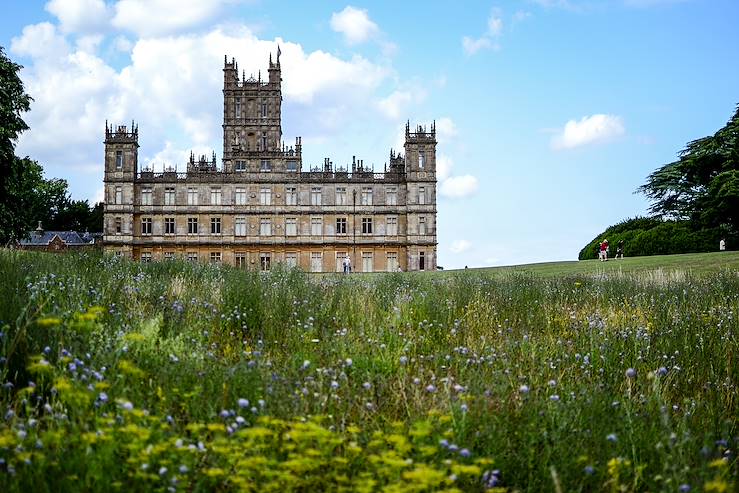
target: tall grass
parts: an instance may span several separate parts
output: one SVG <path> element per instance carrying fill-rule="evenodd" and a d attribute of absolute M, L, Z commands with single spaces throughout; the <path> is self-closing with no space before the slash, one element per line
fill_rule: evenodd
<path fill-rule="evenodd" d="M 59 256 L 5 251 L 0 254 L 1 381 L 0 488 L 4 491 L 108 490 L 113 489 L 340 491 L 483 491 L 494 488 L 525 491 L 648 491 L 729 490 L 737 486 L 739 348 L 739 277 L 734 270 L 704 275 L 621 273 L 540 278 L 514 273 L 496 276 L 482 272 L 311 277 L 299 271 L 276 269 L 268 274 L 179 262 L 144 264 L 90 254 Z"/>

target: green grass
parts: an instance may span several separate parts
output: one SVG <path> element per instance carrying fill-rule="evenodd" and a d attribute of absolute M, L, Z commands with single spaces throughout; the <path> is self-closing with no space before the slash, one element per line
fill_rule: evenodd
<path fill-rule="evenodd" d="M 739 435 L 739 282 L 737 253 L 689 255 L 425 273 L 310 276 L 301 272 L 276 269 L 267 274 L 179 262 L 144 264 L 90 254 L 61 256 L 2 251 L 0 255 L 0 418 L 0 491 L 561 491 L 732 491 L 737 487 Z"/>
<path fill-rule="evenodd" d="M 470 269 L 474 271 L 482 270 L 494 274 L 518 272 L 539 276 L 597 275 L 616 272 L 627 273 L 643 273 L 647 271 L 677 271 L 696 274 L 717 272 L 723 270 L 739 270 L 739 251 L 729 251 L 725 252 L 701 253 L 636 257 L 629 257 L 622 259 L 610 259 L 606 262 L 595 260 L 552 262 L 529 264 L 512 266 Z"/>

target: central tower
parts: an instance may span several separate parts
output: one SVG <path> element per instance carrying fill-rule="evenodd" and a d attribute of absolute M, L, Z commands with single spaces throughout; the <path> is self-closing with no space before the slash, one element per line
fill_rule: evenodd
<path fill-rule="evenodd" d="M 281 165 L 283 161 L 273 159 L 283 156 L 281 120 L 281 88 L 280 51 L 278 46 L 276 62 L 273 62 L 271 53 L 269 59 L 268 79 L 263 81 L 260 70 L 256 79 L 252 75 L 247 79 L 244 71 L 239 79 L 238 63 L 232 58 L 231 62 L 224 58 L 224 72 L 223 149 L 224 171 L 228 172 L 252 170 L 269 171 L 279 171 L 273 168 Z"/>

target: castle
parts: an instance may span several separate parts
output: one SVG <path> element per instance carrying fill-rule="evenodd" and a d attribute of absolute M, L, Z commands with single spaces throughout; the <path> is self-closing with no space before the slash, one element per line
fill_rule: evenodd
<path fill-rule="evenodd" d="M 105 182 L 104 244 L 107 251 L 145 261 L 179 258 L 195 261 L 223 262 L 245 268 L 268 270 L 279 262 L 313 272 L 341 271 L 348 256 L 353 272 L 434 270 L 436 266 L 436 126 L 412 128 L 406 123 L 404 155 L 391 151 L 383 172 L 375 172 L 353 157 L 350 165 L 336 167 L 326 158 L 321 166 L 303 170 L 301 137 L 297 137 L 292 147 L 282 141 L 280 48 L 275 61 L 269 58 L 268 80 L 239 77 L 236 60 L 224 59 L 223 106 L 223 159 L 220 168 L 215 156 L 190 156 L 185 173 L 167 167 L 161 172 L 138 168 L 138 126 L 105 126 Z"/>

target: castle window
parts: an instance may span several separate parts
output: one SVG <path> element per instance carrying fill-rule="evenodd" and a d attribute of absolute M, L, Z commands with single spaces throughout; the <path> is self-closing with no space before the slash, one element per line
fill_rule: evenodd
<path fill-rule="evenodd" d="M 151 262 L 152 260 L 152 253 L 150 252 L 142 252 L 141 255 L 141 262 Z"/>
<path fill-rule="evenodd" d="M 311 235 L 315 236 L 319 236 L 322 235 L 323 223 L 323 221 L 321 217 L 312 217 L 311 220 Z"/>
<path fill-rule="evenodd" d="M 263 172 L 267 172 L 271 171 L 271 164 L 270 160 L 264 159 L 262 159 L 260 165 L 260 171 Z"/>
<path fill-rule="evenodd" d="M 271 219 L 267 218 L 261 218 L 260 221 L 260 235 L 263 236 L 271 236 L 272 232 L 271 223 Z"/>
<path fill-rule="evenodd" d="M 336 221 L 336 234 L 346 234 L 347 232 L 347 219 L 345 218 L 337 218 Z"/>
<path fill-rule="evenodd" d="M 121 170 L 123 166 L 124 159 L 122 151 L 116 151 L 116 159 L 115 163 L 116 169 Z"/>
<path fill-rule="evenodd" d="M 312 187 L 311 190 L 311 205 L 315 205 L 314 206 L 323 204 L 322 203 L 322 191 L 321 187 Z"/>
<path fill-rule="evenodd" d="M 373 272 L 373 252 L 362 252 L 362 272 Z"/>
<path fill-rule="evenodd" d="M 295 218 L 286 218 L 285 223 L 285 232 L 286 236 L 296 236 L 297 234 L 297 219 Z"/>
<path fill-rule="evenodd" d="M 188 221 L 188 234 L 198 234 L 198 218 L 196 217 L 189 217 L 187 221 Z"/>
<path fill-rule="evenodd" d="M 262 102 L 261 105 L 261 116 L 262 118 L 266 118 L 267 116 L 267 104 L 266 102 Z"/>
<path fill-rule="evenodd" d="M 261 253 L 260 256 L 260 266 L 262 271 L 269 271 L 271 267 L 271 254 L 269 253 Z"/>
<path fill-rule="evenodd" d="M 386 267 L 388 272 L 394 272 L 398 270 L 398 256 L 397 252 L 387 252 L 386 263 Z"/>
<path fill-rule="evenodd" d="M 418 161 L 419 169 L 424 169 L 425 163 L 425 154 L 423 151 L 419 151 L 418 156 Z"/>
<path fill-rule="evenodd" d="M 142 235 L 151 235 L 152 233 L 152 218 L 148 217 L 146 217 L 141 219 L 141 231 Z"/>
<path fill-rule="evenodd" d="M 372 205 L 373 202 L 372 197 L 373 193 L 373 189 L 370 187 L 364 187 L 362 188 L 361 197 L 361 205 Z"/>
<path fill-rule="evenodd" d="M 241 118 L 241 98 L 238 98 L 238 96 L 235 100 L 235 117 L 237 118 Z"/>
<path fill-rule="evenodd" d="M 297 205 L 297 198 L 298 196 L 296 187 L 286 187 L 285 191 L 286 197 L 286 205 Z"/>
<path fill-rule="evenodd" d="M 336 272 L 342 272 L 344 269 L 344 263 L 345 259 L 347 256 L 347 252 L 343 251 L 337 251 L 336 254 L 336 267 L 335 265 Z"/>
<path fill-rule="evenodd" d="M 288 160 L 286 163 L 286 170 L 289 172 L 296 172 L 297 170 L 297 161 L 293 160 Z"/>
<path fill-rule="evenodd" d="M 363 218 L 362 219 L 362 233 L 365 234 L 372 234 L 373 227 L 373 221 L 371 217 L 367 218 L 367 217 Z"/>
<path fill-rule="evenodd" d="M 386 205 L 397 205 L 397 188 L 395 187 L 390 187 L 386 188 Z"/>
<path fill-rule="evenodd" d="M 388 216 L 386 219 L 386 236 L 397 236 L 398 232 L 397 227 L 397 216 Z"/>
<path fill-rule="evenodd" d="M 164 221 L 165 225 L 165 234 L 166 234 L 170 235 L 175 233 L 175 219 L 171 217 L 167 218 L 166 217 Z"/>
<path fill-rule="evenodd" d="M 297 253 L 293 252 L 290 252 L 285 254 L 285 262 L 287 266 L 292 267 L 297 267 Z"/>
<path fill-rule="evenodd" d="M 211 205 L 221 205 L 221 188 L 211 188 L 211 202 L 210 200 Z"/>
<path fill-rule="evenodd" d="M 210 255 L 210 259 L 211 263 L 221 263 L 222 257 L 221 252 L 211 252 Z"/>
<path fill-rule="evenodd" d="M 211 234 L 220 235 L 221 233 L 221 218 L 217 218 L 213 217 L 215 218 L 211 218 Z"/>
<path fill-rule="evenodd" d="M 346 205 L 346 188 L 344 187 L 337 187 L 336 190 L 336 205 Z"/>
<path fill-rule="evenodd" d="M 197 188 L 193 187 L 189 187 L 187 191 L 187 205 L 193 206 L 194 205 L 198 205 L 198 192 Z"/>
<path fill-rule="evenodd" d="M 311 252 L 311 272 L 322 272 L 322 252 Z"/>
<path fill-rule="evenodd" d="M 247 223 L 245 217 L 235 217 L 235 228 L 234 232 L 235 236 L 246 236 Z"/>
<path fill-rule="evenodd" d="M 190 262 L 196 262 L 198 259 L 198 253 L 196 252 L 188 252 L 187 255 L 187 260 Z"/>
<path fill-rule="evenodd" d="M 261 141 L 261 150 L 265 151 L 266 149 L 267 151 L 267 134 L 266 132 L 262 132 Z"/>
<path fill-rule="evenodd" d="M 144 205 L 152 205 L 152 190 L 150 187 L 146 187 L 142 189 L 141 196 L 141 204 Z"/>
<path fill-rule="evenodd" d="M 175 256 L 175 252 L 169 251 L 165 252 L 164 253 L 164 260 L 174 260 Z"/>
<path fill-rule="evenodd" d="M 115 230 L 116 234 L 121 234 L 122 232 L 122 220 L 120 217 L 116 217 L 115 220 Z"/>
<path fill-rule="evenodd" d="M 262 187 L 260 190 L 260 205 L 271 205 L 271 189 L 266 187 Z"/>
<path fill-rule="evenodd" d="M 420 253 L 419 251 L 419 270 L 424 271 L 426 266 L 425 263 L 425 252 L 421 251 Z"/>
<path fill-rule="evenodd" d="M 234 197 L 236 206 L 237 205 L 246 205 L 247 199 L 247 195 L 246 188 L 237 188 L 236 187 Z"/>
<path fill-rule="evenodd" d="M 247 258 L 246 253 L 242 252 L 236 252 L 235 255 L 235 263 L 236 267 L 241 268 L 246 268 L 247 264 Z"/>
<path fill-rule="evenodd" d="M 122 187 L 120 186 L 116 186 L 115 191 L 115 204 L 122 204 Z"/>
<path fill-rule="evenodd" d="M 165 195 L 164 197 L 165 201 L 165 205 L 175 205 L 175 199 L 176 197 L 175 192 L 175 188 L 173 187 L 166 187 L 165 190 Z"/>
<path fill-rule="evenodd" d="M 426 218 L 424 217 L 419 217 L 419 235 L 426 235 Z"/>
<path fill-rule="evenodd" d="M 426 194 L 425 187 L 421 186 L 419 186 L 418 191 L 418 205 L 422 205 L 426 204 Z"/>
<path fill-rule="evenodd" d="M 247 170 L 246 161 L 242 160 L 237 160 L 235 163 L 235 171 L 239 172 L 243 172 Z"/>

